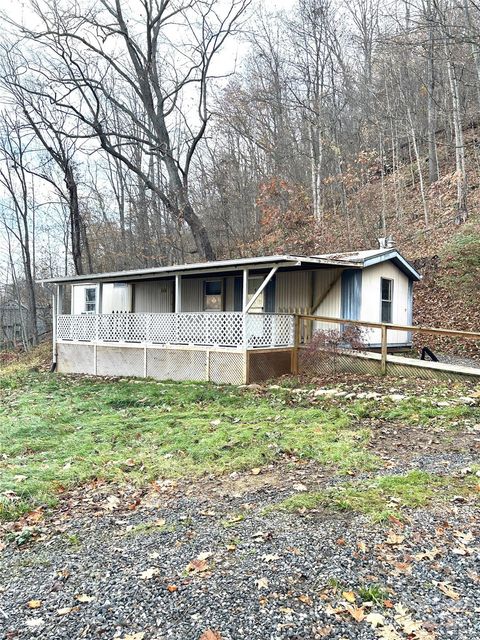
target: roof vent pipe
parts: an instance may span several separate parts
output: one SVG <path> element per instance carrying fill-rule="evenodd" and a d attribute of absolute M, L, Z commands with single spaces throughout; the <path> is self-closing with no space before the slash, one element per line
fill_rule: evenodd
<path fill-rule="evenodd" d="M 382 238 L 378 238 L 379 246 L 380 249 L 389 249 L 394 247 L 395 246 L 395 242 L 392 235 L 388 235 L 388 236 Z"/>

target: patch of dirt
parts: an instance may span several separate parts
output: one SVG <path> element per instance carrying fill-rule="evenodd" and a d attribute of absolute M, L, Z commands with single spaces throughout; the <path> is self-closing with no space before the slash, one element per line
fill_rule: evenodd
<path fill-rule="evenodd" d="M 393 459 L 397 463 L 403 461 L 409 461 L 422 454 L 469 452 L 474 453 L 480 453 L 480 426 L 469 431 L 439 428 L 426 428 L 421 425 L 409 425 L 399 422 L 383 422 L 371 426 L 372 432 L 372 437 L 368 447 L 373 453 L 383 458 Z"/>

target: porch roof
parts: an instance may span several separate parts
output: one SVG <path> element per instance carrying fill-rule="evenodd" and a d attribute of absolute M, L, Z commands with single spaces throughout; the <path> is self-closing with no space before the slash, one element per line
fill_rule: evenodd
<path fill-rule="evenodd" d="M 185 274 L 202 274 L 239 271 L 245 268 L 256 269 L 263 269 L 275 267 L 290 268 L 300 267 L 304 264 L 312 266 L 325 267 L 332 266 L 353 267 L 350 261 L 325 259 L 320 256 L 313 256 L 274 255 L 256 257 L 213 261 L 202 263 L 193 263 L 143 269 L 82 275 L 76 276 L 57 277 L 39 280 L 40 283 L 72 283 L 118 281 L 145 279 L 153 279 L 157 277 L 166 277 Z"/>
<path fill-rule="evenodd" d="M 213 261 L 202 263 L 196 263 L 132 270 L 50 278 L 39 280 L 40 283 L 54 283 L 58 284 L 127 281 L 161 278 L 187 274 L 193 275 L 226 273 L 239 271 L 245 268 L 254 269 L 265 269 L 274 267 L 291 269 L 300 268 L 325 268 L 332 267 L 355 268 L 364 268 L 385 260 L 391 260 L 412 279 L 416 280 L 420 279 L 420 275 L 396 249 L 387 249 L 307 256 L 285 255 L 262 256 L 246 258 Z"/>

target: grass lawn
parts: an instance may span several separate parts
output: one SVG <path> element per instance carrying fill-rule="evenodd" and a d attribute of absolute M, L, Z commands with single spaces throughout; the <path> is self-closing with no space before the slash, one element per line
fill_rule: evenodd
<path fill-rule="evenodd" d="M 24 372 L 0 378 L 0 452 L 0 494 L 14 492 L 20 499 L 2 501 L 0 514 L 5 518 L 13 517 L 41 503 L 53 504 L 62 489 L 96 478 L 120 482 L 146 483 L 160 477 L 193 476 L 205 473 L 221 473 L 260 466 L 286 453 L 335 465 L 341 470 L 372 469 L 378 464 L 375 457 L 365 449 L 370 433 L 355 426 L 355 417 L 334 406 L 319 407 L 291 405 L 286 399 L 285 389 L 260 395 L 246 389 L 189 383 L 164 383 L 122 380 L 110 381 Z"/>
<path fill-rule="evenodd" d="M 259 392 L 253 389 L 195 383 L 163 383 L 145 380 L 109 380 L 69 377 L 20 369 L 0 372 L 0 518 L 13 519 L 39 505 L 54 505 L 62 491 L 96 478 L 118 483 L 127 482 L 143 485 L 159 478 L 184 476 L 193 477 L 208 473 L 218 474 L 257 467 L 290 456 L 315 460 L 331 467 L 333 474 L 377 469 L 382 461 L 367 448 L 372 436 L 369 420 L 392 419 L 419 424 L 447 424 L 472 415 L 477 409 L 465 406 L 438 407 L 432 400 L 414 398 L 394 404 L 368 400 L 332 400 L 325 398 L 315 401 L 282 387 Z"/>

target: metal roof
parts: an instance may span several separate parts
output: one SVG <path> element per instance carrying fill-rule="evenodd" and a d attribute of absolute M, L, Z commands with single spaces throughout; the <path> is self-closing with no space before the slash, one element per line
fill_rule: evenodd
<path fill-rule="evenodd" d="M 137 280 L 186 274 L 235 271 L 248 267 L 266 268 L 275 266 L 290 267 L 299 267 L 305 264 L 320 267 L 337 266 L 351 268 L 363 268 L 384 260 L 392 260 L 413 279 L 420 279 L 419 275 L 413 268 L 396 250 L 389 249 L 378 251 L 365 251 L 311 256 L 279 255 L 213 261 L 202 263 L 193 263 L 143 269 L 59 277 L 38 280 L 42 283 L 58 283 L 105 282 L 119 280 Z"/>
<path fill-rule="evenodd" d="M 323 254 L 315 257 L 326 259 L 347 261 L 359 267 L 364 268 L 386 261 L 391 261 L 410 278 L 414 280 L 420 280 L 421 276 L 411 264 L 401 255 L 397 249 L 391 248 L 368 250 L 341 253 L 331 254 Z"/>

